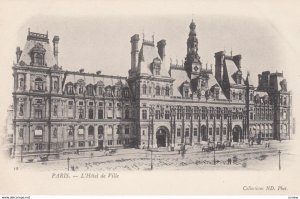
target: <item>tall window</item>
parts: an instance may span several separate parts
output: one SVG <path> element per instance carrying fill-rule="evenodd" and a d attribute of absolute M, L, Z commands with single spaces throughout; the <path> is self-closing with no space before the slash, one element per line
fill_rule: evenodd
<path fill-rule="evenodd" d="M 196 128 L 194 128 L 194 136 L 197 136 L 198 132 L 198 129 Z"/>
<path fill-rule="evenodd" d="M 177 137 L 180 137 L 181 135 L 181 129 L 179 128 L 177 128 Z"/>
<path fill-rule="evenodd" d="M 160 119 L 160 110 L 156 110 L 155 113 L 155 119 Z"/>
<path fill-rule="evenodd" d="M 178 106 L 177 111 L 177 119 L 181 119 L 182 117 L 182 107 Z"/>
<path fill-rule="evenodd" d="M 147 119 L 147 110 L 142 110 L 142 119 L 145 120 Z"/>
<path fill-rule="evenodd" d="M 127 127 L 126 125 L 125 130 L 125 134 L 129 134 L 129 130 L 130 130 L 128 125 Z"/>
<path fill-rule="evenodd" d="M 58 106 L 55 104 L 53 108 L 53 115 L 56 116 L 57 116 L 57 112 Z"/>
<path fill-rule="evenodd" d="M 165 119 L 169 119 L 170 117 L 170 112 L 171 111 L 167 110 L 165 112 Z"/>
<path fill-rule="evenodd" d="M 41 65 L 43 65 L 44 61 L 43 59 L 43 55 L 39 53 L 34 53 L 34 64 Z"/>
<path fill-rule="evenodd" d="M 43 90 L 44 90 L 43 85 L 43 80 L 40 78 L 36 78 L 35 81 L 35 90 L 40 90 L 38 91 Z"/>
<path fill-rule="evenodd" d="M 160 75 L 160 66 L 155 66 L 155 75 Z"/>
<path fill-rule="evenodd" d="M 80 108 L 79 111 L 79 119 L 83 119 L 84 117 L 84 112 L 83 108 Z"/>
<path fill-rule="evenodd" d="M 69 126 L 67 130 L 69 136 L 73 136 L 74 134 L 74 127 L 70 126 Z"/>
<path fill-rule="evenodd" d="M 147 86 L 144 84 L 143 83 L 142 89 L 142 93 L 145 95 L 147 91 L 145 90 L 147 90 Z"/>
<path fill-rule="evenodd" d="M 170 95 L 170 88 L 167 86 L 165 90 L 165 95 L 168 96 Z"/>
<path fill-rule="evenodd" d="M 88 134 L 89 136 L 93 136 L 94 134 L 94 127 L 93 126 L 89 126 L 88 130 Z"/>
<path fill-rule="evenodd" d="M 79 126 L 78 130 L 78 134 L 79 136 L 83 136 L 84 134 L 84 127 L 83 126 Z"/>
<path fill-rule="evenodd" d="M 35 117 L 36 118 L 41 119 L 43 117 L 42 114 L 42 109 L 35 109 L 35 115 L 34 113 Z"/>
<path fill-rule="evenodd" d="M 158 86 L 156 86 L 156 95 L 160 95 L 160 87 Z"/>
<path fill-rule="evenodd" d="M 190 129 L 188 128 L 186 128 L 185 131 L 185 136 L 188 137 L 189 137 L 189 133 Z"/>
<path fill-rule="evenodd" d="M 93 119 L 94 118 L 93 113 L 93 109 L 89 109 L 89 119 Z"/>
<path fill-rule="evenodd" d="M 87 95 L 92 96 L 93 96 L 93 85 L 88 85 L 87 88 Z"/>
<path fill-rule="evenodd" d="M 187 99 L 189 96 L 189 90 L 187 89 L 186 88 L 184 94 Z"/>
<path fill-rule="evenodd" d="M 220 119 L 221 115 L 221 108 L 217 107 L 217 117 L 215 118 Z"/>
<path fill-rule="evenodd" d="M 73 84 L 70 82 L 66 84 L 66 88 L 67 94 L 74 94 L 73 88 Z"/>
<path fill-rule="evenodd" d="M 99 109 L 98 112 L 98 119 L 103 119 L 103 115 L 104 115 L 103 109 Z"/>
<path fill-rule="evenodd" d="M 149 94 L 153 93 L 152 92 L 152 88 L 153 87 L 149 86 Z"/>
<path fill-rule="evenodd" d="M 204 106 L 202 109 L 202 119 L 206 119 L 206 108 Z"/>

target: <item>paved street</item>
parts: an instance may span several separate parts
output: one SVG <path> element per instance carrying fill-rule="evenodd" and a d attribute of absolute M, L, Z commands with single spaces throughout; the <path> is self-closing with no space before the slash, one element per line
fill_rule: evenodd
<path fill-rule="evenodd" d="M 270 148 L 265 148 L 265 145 L 255 145 L 251 146 L 243 144 L 241 145 L 237 145 L 233 148 L 227 148 L 224 150 L 215 152 L 215 166 L 214 163 L 214 152 L 202 152 L 200 146 L 188 148 L 184 157 L 178 153 L 178 151 L 169 152 L 164 150 L 153 152 L 152 157 L 153 170 L 173 170 L 202 169 L 234 169 L 269 170 L 278 169 L 279 156 L 278 151 L 281 150 L 281 160 L 283 169 L 291 163 L 295 155 L 289 151 L 290 141 L 285 141 L 281 143 L 274 141 L 270 144 Z M 60 160 L 53 160 L 45 162 L 22 163 L 18 164 L 21 170 L 25 169 L 48 170 L 60 170 L 67 171 L 68 167 L 67 160 L 68 156 L 70 160 L 69 166 L 70 170 L 83 171 L 119 170 L 150 170 L 151 166 L 151 152 L 149 151 L 138 149 L 120 149 L 113 155 L 107 156 L 101 151 L 96 151 L 83 153 L 83 152 L 78 155 L 74 154 L 66 155 L 62 156 Z M 231 164 L 227 163 L 229 158 L 231 159 Z"/>

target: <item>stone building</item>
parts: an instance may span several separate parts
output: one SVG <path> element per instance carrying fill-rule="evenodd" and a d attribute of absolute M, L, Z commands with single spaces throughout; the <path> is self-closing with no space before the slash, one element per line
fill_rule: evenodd
<path fill-rule="evenodd" d="M 203 66 L 198 51 L 198 42 L 195 24 L 192 20 L 187 41 L 187 52 L 185 61 L 181 66 L 177 63 L 166 67 L 165 52 L 166 40 L 161 40 L 155 45 L 154 40 L 150 41 L 141 39 L 137 33 L 131 37 L 131 66 L 127 77 L 104 75 L 99 70 L 95 73 L 86 73 L 83 68 L 79 72 L 63 70 L 59 65 L 58 52 L 59 37 L 55 36 L 52 41 L 52 50 L 47 34 L 28 32 L 27 41 L 23 50 L 18 47 L 16 52 L 17 60 L 13 67 L 14 87 L 13 96 L 14 106 L 14 155 L 45 154 L 57 154 L 64 151 L 73 150 L 93 150 L 105 147 L 138 147 L 142 148 L 155 147 L 178 147 L 183 144 L 192 145 L 215 141 L 248 142 L 251 138 L 272 139 L 289 139 L 292 131 L 291 108 L 291 94 L 287 89 L 287 83 L 282 73 L 271 73 L 266 71 L 259 75 L 259 83 L 256 88 L 249 80 L 249 74 L 242 73 L 241 55 L 228 55 L 223 51 L 215 53 L 215 67 L 213 75 L 212 67 Z"/>

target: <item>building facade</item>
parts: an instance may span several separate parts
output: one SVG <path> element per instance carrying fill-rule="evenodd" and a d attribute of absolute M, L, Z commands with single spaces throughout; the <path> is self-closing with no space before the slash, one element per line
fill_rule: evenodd
<path fill-rule="evenodd" d="M 165 40 L 161 40 L 155 45 L 154 40 L 150 41 L 142 39 L 140 46 L 140 36 L 136 34 L 131 37 L 131 66 L 127 77 L 104 75 L 99 70 L 95 73 L 85 73 L 83 69 L 77 72 L 64 70 L 59 65 L 58 52 L 59 37 L 55 36 L 52 41 L 52 48 L 49 42 L 48 34 L 41 34 L 28 31 L 27 40 L 23 51 L 18 46 L 16 52 L 17 62 L 13 65 L 14 88 L 13 94 L 14 108 L 13 125 L 14 129 L 13 144 L 13 155 L 47 154 L 52 155 L 71 150 L 93 150 L 105 147 L 138 147 L 142 148 L 163 147 L 177 148 L 183 144 L 192 145 L 214 141 L 247 142 L 253 138 L 270 139 L 290 139 L 292 132 L 292 95 L 287 89 L 287 82 L 282 73 L 262 72 L 259 76 L 259 82 L 256 88 L 250 81 L 249 74 L 242 73 L 241 55 L 228 55 L 223 51 L 215 53 L 215 62 L 214 75 L 211 67 L 203 66 L 198 51 L 198 42 L 195 23 L 191 21 L 190 30 L 187 42 L 187 53 L 183 65 L 177 63 L 166 66 Z"/>

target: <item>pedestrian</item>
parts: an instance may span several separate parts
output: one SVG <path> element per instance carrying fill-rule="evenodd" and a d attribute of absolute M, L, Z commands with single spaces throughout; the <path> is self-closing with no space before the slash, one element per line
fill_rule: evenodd
<path fill-rule="evenodd" d="M 231 158 L 228 158 L 228 166 L 230 164 L 231 166 Z"/>

